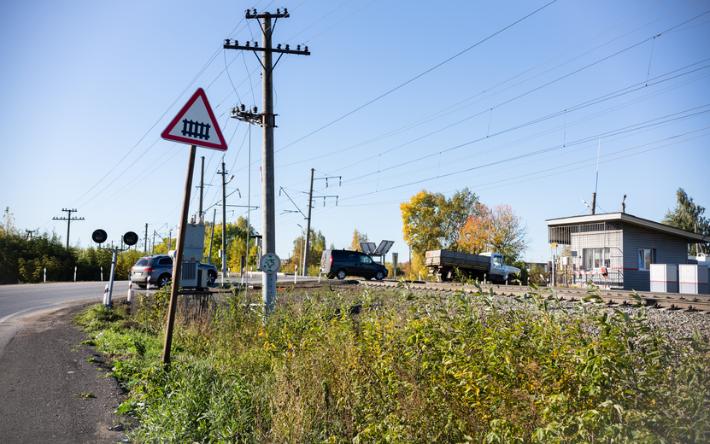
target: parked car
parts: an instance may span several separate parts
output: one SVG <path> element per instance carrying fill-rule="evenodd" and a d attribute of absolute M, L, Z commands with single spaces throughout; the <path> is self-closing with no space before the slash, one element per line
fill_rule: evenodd
<path fill-rule="evenodd" d="M 173 267 L 173 259 L 167 255 L 155 255 L 140 258 L 131 269 L 130 280 L 132 283 L 137 285 L 141 288 L 145 288 L 150 284 L 161 288 L 171 282 Z M 213 287 L 217 278 L 217 268 L 212 264 L 207 264 L 199 263 L 198 268 L 207 270 L 209 278 L 208 285 Z"/>
<path fill-rule="evenodd" d="M 357 251 L 328 249 L 323 251 L 321 259 L 321 272 L 331 279 L 336 277 L 341 280 L 348 276 L 358 276 L 369 280 L 373 278 L 380 280 L 384 279 L 388 273 L 387 269 L 381 264 L 374 261 L 369 255 Z"/>

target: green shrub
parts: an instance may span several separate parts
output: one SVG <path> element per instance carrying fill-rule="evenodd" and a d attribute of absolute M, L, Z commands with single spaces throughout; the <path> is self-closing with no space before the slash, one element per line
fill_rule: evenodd
<path fill-rule="evenodd" d="M 114 358 L 114 373 L 131 391 L 120 411 L 135 415 L 141 423 L 131 436 L 138 441 L 205 442 L 538 442 L 707 442 L 710 437 L 710 354 L 706 337 L 671 343 L 663 331 L 650 327 L 642 308 L 631 315 L 592 304 L 580 305 L 574 311 L 560 310 L 555 301 L 536 296 L 511 306 L 486 295 L 448 295 L 413 293 L 403 290 L 291 290 L 280 294 L 276 311 L 264 322 L 258 302 L 261 295 L 238 293 L 199 319 L 179 309 L 172 365 L 168 372 L 158 364 L 166 295 L 136 304 L 132 314 L 110 314 L 94 307 L 81 317 L 99 348 Z"/>

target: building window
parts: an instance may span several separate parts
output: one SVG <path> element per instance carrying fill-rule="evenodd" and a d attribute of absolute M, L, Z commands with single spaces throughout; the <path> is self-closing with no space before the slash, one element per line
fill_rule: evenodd
<path fill-rule="evenodd" d="M 585 248 L 582 250 L 583 254 L 583 266 L 585 270 L 590 270 L 597 269 L 603 267 L 610 268 L 610 248 Z"/>
<path fill-rule="evenodd" d="M 656 259 L 656 250 L 649 248 L 643 248 L 638 250 L 638 269 L 646 271 L 650 269 L 651 264 L 655 263 Z"/>

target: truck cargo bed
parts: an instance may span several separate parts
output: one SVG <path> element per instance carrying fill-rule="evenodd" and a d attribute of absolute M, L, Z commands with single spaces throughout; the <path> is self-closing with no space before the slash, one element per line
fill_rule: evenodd
<path fill-rule="evenodd" d="M 488 271 L 491 260 L 489 256 L 478 255 L 448 250 L 431 250 L 426 252 L 425 257 L 425 265 L 428 267 L 451 268 L 472 269 L 470 270 Z"/>

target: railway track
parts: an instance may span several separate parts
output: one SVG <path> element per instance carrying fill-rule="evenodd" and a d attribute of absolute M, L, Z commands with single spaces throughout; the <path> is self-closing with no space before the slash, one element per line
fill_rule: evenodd
<path fill-rule="evenodd" d="M 599 290 L 593 294 L 597 296 L 607 305 L 625 305 L 653 307 L 657 309 L 699 311 L 710 314 L 710 295 L 700 295 L 642 292 L 633 292 L 621 290 Z M 462 291 L 466 293 L 477 293 L 480 289 L 473 285 L 456 283 L 410 282 L 403 283 L 396 281 L 368 281 L 364 280 L 358 282 L 362 285 L 372 287 L 398 287 L 405 285 L 411 289 L 422 291 L 436 291 L 447 292 Z M 559 287 L 552 289 L 543 287 L 535 291 L 543 295 L 549 295 L 561 300 L 576 301 L 590 300 L 591 293 L 585 289 L 577 288 L 565 288 Z M 485 292 L 492 290 L 495 295 L 524 296 L 529 294 L 534 290 L 527 286 L 503 285 L 488 285 L 481 285 L 481 289 Z"/>

